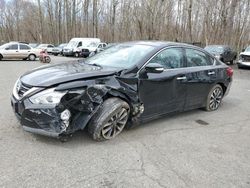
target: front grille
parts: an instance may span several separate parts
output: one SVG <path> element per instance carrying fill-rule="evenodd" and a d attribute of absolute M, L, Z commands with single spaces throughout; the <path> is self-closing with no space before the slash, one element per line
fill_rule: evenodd
<path fill-rule="evenodd" d="M 23 97 L 23 96 L 27 91 L 31 89 L 32 88 L 28 86 L 23 84 L 22 82 L 20 85 L 19 91 L 18 89 L 17 93 L 20 98 Z"/>
<path fill-rule="evenodd" d="M 89 50 L 87 49 L 82 49 L 82 52 L 89 52 Z"/>
<path fill-rule="evenodd" d="M 244 61 L 250 61 L 250 56 L 245 55 L 241 55 L 241 59 Z"/>

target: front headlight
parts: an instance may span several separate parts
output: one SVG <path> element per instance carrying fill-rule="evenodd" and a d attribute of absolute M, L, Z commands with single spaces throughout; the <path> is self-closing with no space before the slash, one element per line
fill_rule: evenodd
<path fill-rule="evenodd" d="M 65 92 L 61 92 L 55 91 L 55 88 L 51 88 L 53 89 L 48 89 L 34 95 L 29 98 L 30 101 L 34 104 L 58 104 L 63 96 L 66 94 L 66 90 Z"/>
<path fill-rule="evenodd" d="M 214 56 L 217 58 L 218 59 L 222 58 L 221 57 L 221 55 L 218 54 Z"/>

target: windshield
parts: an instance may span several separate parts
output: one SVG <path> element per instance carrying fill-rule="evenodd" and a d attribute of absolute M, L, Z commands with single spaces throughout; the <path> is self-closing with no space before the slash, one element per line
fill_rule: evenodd
<path fill-rule="evenodd" d="M 78 44 L 78 42 L 76 41 L 70 41 L 67 46 L 69 48 L 75 48 Z"/>
<path fill-rule="evenodd" d="M 47 44 L 41 44 L 36 47 L 36 48 L 40 48 L 47 47 Z"/>
<path fill-rule="evenodd" d="M 250 52 L 250 46 L 246 48 L 245 51 L 246 52 Z"/>
<path fill-rule="evenodd" d="M 3 49 L 9 46 L 9 44 L 5 44 L 1 46 L 0 45 L 0 49 Z"/>
<path fill-rule="evenodd" d="M 102 66 L 107 66 L 121 68 L 129 68 L 135 65 L 147 55 L 148 53 L 154 49 L 152 46 L 140 45 L 131 45 L 121 44 L 109 48 L 106 50 L 89 58 L 85 61 L 85 63 L 92 64 L 94 64 Z"/>
<path fill-rule="evenodd" d="M 62 45 L 61 43 L 58 47 L 58 48 L 62 48 L 66 46 L 68 44 L 64 43 Z"/>
<path fill-rule="evenodd" d="M 224 51 L 224 47 L 222 46 L 209 46 L 205 47 L 205 50 L 211 53 L 223 53 Z"/>

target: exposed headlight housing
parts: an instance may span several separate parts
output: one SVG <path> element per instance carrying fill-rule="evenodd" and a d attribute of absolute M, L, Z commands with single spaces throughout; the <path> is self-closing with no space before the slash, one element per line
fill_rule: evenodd
<path fill-rule="evenodd" d="M 55 91 L 55 88 L 51 88 L 53 89 L 48 89 L 34 95 L 29 98 L 30 101 L 34 104 L 54 104 L 54 105 L 59 103 L 61 99 L 66 93 L 66 90 L 65 92 L 61 92 Z"/>

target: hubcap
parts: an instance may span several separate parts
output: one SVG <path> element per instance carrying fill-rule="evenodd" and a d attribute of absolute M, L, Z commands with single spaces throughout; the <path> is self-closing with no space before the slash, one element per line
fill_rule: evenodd
<path fill-rule="evenodd" d="M 220 104 L 222 99 L 223 93 L 221 89 L 222 88 L 216 88 L 213 92 L 210 98 L 210 101 L 209 106 L 211 110 L 215 110 L 218 109 L 218 108 Z"/>
<path fill-rule="evenodd" d="M 32 61 L 36 60 L 35 59 L 35 56 L 34 55 L 30 55 L 30 58 L 28 58 Z"/>
<path fill-rule="evenodd" d="M 102 136 L 106 139 L 111 139 L 118 135 L 123 129 L 126 124 L 128 117 L 128 111 L 124 108 L 121 109 L 121 110 L 111 117 L 111 118 L 103 127 L 101 133 L 102 131 Z"/>

